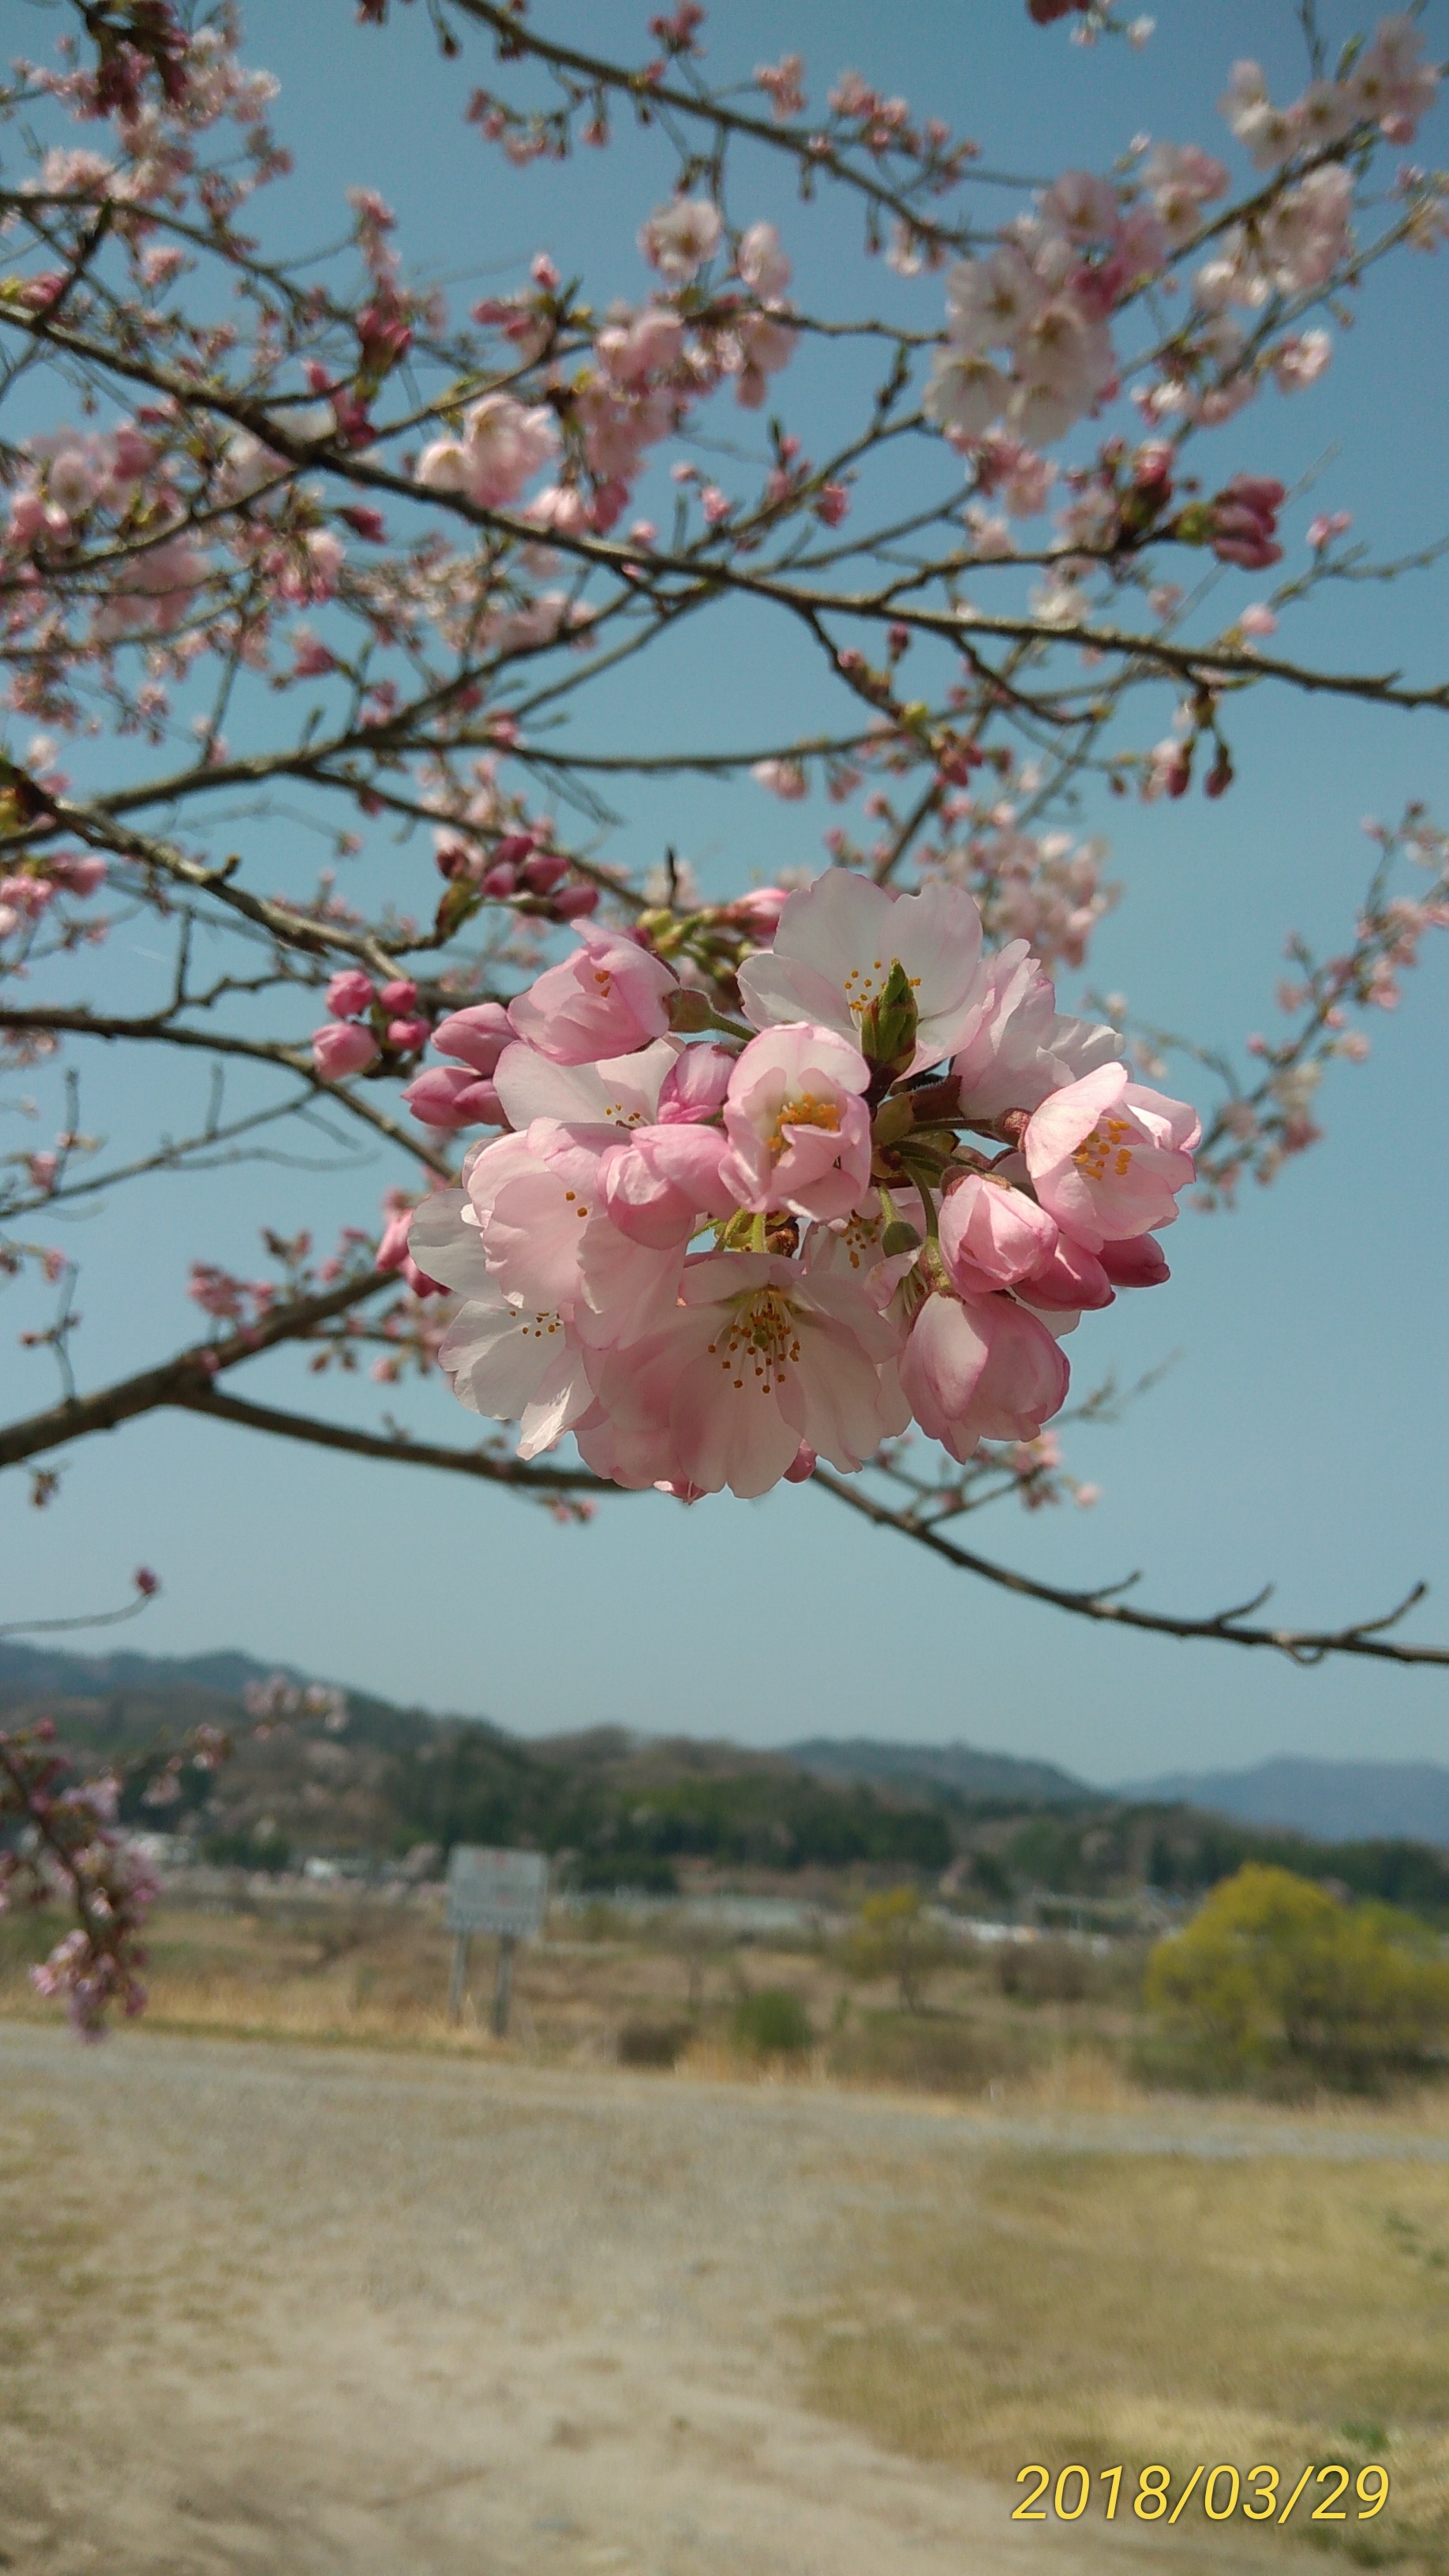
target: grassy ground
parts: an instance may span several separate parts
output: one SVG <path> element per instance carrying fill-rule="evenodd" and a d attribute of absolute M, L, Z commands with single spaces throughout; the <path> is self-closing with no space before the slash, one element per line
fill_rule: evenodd
<path fill-rule="evenodd" d="M 1304 2464 L 1383 2462 L 1392 2479 L 1390 2509 L 1360 2525 L 1352 2489 L 1345 2524 L 1311 2523 L 1311 2508 L 1334 2499 L 1321 2485 L 1304 2492 L 1302 2537 L 1370 2566 L 1404 2559 L 1449 2569 L 1449 2172 L 1437 2165 L 1311 2161 L 1267 2153 L 1227 2162 L 1176 2156 L 1026 2153 L 983 2158 L 969 2190 L 860 2234 L 853 2226 L 835 2308 L 803 2328 L 816 2404 L 912 2454 L 1012 2480 L 1024 2462 L 1124 2469 L 1123 2513 L 1142 2464 L 1166 2464 L 1175 2501 L 1197 2463 L 1276 2466 L 1281 2510 Z M 1102 2513 L 1106 2489 L 1098 2483 L 1089 2514 Z M 1201 2524 L 1200 2494 L 1186 2509 Z"/>

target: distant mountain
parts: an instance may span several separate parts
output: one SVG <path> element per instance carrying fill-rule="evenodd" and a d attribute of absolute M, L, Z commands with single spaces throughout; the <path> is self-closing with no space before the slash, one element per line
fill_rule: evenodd
<path fill-rule="evenodd" d="M 6 1642 L 0 1644 L 0 1704 L 18 1705 L 49 1694 L 77 1699 L 138 1690 L 152 1696 L 206 1690 L 238 1699 L 250 1683 L 263 1681 L 280 1669 L 290 1681 L 300 1682 L 306 1677 L 289 1667 L 268 1666 L 240 1652 L 223 1650 L 190 1657 L 157 1657 L 123 1651 L 92 1655 Z"/>
<path fill-rule="evenodd" d="M 817 1737 L 783 1747 L 784 1755 L 803 1768 L 830 1779 L 887 1786 L 902 1793 L 927 1794 L 953 1791 L 970 1800 L 1002 1800 L 1028 1806 L 1075 1806 L 1102 1799 L 1103 1793 L 1054 1765 L 981 1750 L 961 1742 L 946 1745 L 902 1744 L 864 1737 L 845 1739 Z"/>
<path fill-rule="evenodd" d="M 1326 1841 L 1405 1837 L 1422 1844 L 1449 1846 L 1449 1768 L 1430 1762 L 1374 1763 L 1277 1756 L 1247 1770 L 1175 1774 L 1119 1786 L 1114 1794 L 1123 1800 L 1184 1802 L 1252 1824 L 1290 1828 Z"/>

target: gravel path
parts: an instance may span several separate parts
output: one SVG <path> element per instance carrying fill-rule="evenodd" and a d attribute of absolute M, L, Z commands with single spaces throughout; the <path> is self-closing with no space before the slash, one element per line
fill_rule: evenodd
<path fill-rule="evenodd" d="M 1007 2144 L 1199 2155 L 1449 2156 L 1449 2139 L 1408 2129 L 1201 2114 L 997 2116 L 821 2089 L 537 2071 L 356 2051 L 218 2043 L 139 2033 L 87 2051 L 58 2031 L 0 2025 L 0 2567 L 21 2576 L 554 2576 L 1006 2576 L 1103 2576 L 1108 2563 L 1229 2575 L 1284 2562 L 1226 2534 L 1011 2527 L 1001 2490 L 885 2453 L 806 2410 L 793 2324 L 827 2301 L 844 2230 L 968 2180 L 974 2157 Z"/>

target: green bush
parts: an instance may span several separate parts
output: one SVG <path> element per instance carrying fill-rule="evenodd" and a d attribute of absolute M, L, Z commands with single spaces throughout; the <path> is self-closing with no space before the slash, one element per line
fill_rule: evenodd
<path fill-rule="evenodd" d="M 942 1968 L 959 1959 L 960 1949 L 948 1933 L 925 1914 L 922 1896 L 915 1887 L 904 1885 L 865 1898 L 856 1924 L 843 1945 L 842 1960 L 848 1973 L 864 1982 L 894 1976 L 906 2010 L 920 2011 L 927 1984 Z"/>
<path fill-rule="evenodd" d="M 253 1873 L 281 1874 L 289 1869 L 293 1859 L 292 1846 L 277 1826 L 263 1823 L 255 1827 L 242 1827 L 209 1835 L 202 1847 L 202 1857 L 212 1865 L 242 1868 Z"/>
<path fill-rule="evenodd" d="M 801 2054 L 812 2045 L 814 2036 L 806 2007 L 798 1995 L 786 1988 L 764 1988 L 742 1998 L 732 2015 L 731 2036 L 735 2049 L 758 2057 Z"/>
<path fill-rule="evenodd" d="M 1249 1864 L 1216 1889 L 1186 1929 L 1159 1942 L 1149 1961 L 1145 1996 L 1184 2072 L 1230 2083 L 1280 2078 L 1361 2090 L 1433 2062 L 1449 2036 L 1449 1966 L 1423 1924 L 1382 1904 L 1349 1906 L 1286 1870 Z"/>

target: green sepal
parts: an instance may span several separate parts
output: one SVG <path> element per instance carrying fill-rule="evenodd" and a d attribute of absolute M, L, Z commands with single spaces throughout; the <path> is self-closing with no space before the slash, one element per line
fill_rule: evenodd
<path fill-rule="evenodd" d="M 860 1042 L 863 1055 L 874 1066 L 888 1069 L 893 1075 L 906 1071 L 913 1060 L 917 1042 L 919 1016 L 912 984 L 898 958 L 892 961 L 891 970 L 878 996 L 864 1008 L 860 1022 Z"/>

